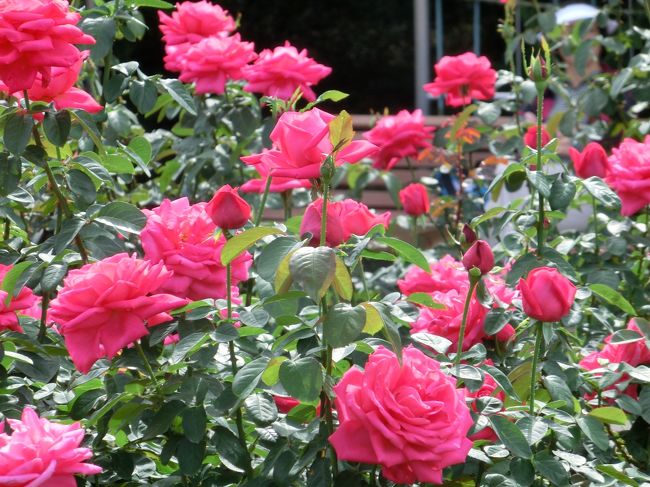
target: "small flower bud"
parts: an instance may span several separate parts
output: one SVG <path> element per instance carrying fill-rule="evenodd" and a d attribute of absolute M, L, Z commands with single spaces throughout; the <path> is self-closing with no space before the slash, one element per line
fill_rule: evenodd
<path fill-rule="evenodd" d="M 487 274 L 494 266 L 494 255 L 488 243 L 482 240 L 476 240 L 464 255 L 462 261 L 465 268 L 471 273 L 474 267 L 475 268 L 479 269 L 481 275 Z"/>

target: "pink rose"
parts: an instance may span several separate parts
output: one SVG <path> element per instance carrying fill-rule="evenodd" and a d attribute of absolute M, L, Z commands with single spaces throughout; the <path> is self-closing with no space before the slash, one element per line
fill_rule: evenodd
<path fill-rule="evenodd" d="M 582 152 L 577 151 L 574 147 L 569 148 L 569 153 L 574 166 L 574 170 L 577 176 L 584 179 L 594 176 L 601 178 L 605 178 L 609 167 L 608 157 L 603 147 L 598 142 L 589 142 Z"/>
<path fill-rule="evenodd" d="M 556 322 L 568 314 L 573 303 L 576 291 L 576 287 L 555 268 L 539 267 L 529 272 L 526 278 L 519 280 L 518 289 L 521 293 L 524 312 L 530 317 L 543 322 Z"/>
<path fill-rule="evenodd" d="M 83 33 L 76 25 L 80 19 L 80 15 L 69 10 L 68 2 L 64 0 L 5 0 L 0 5 L 0 79 L 11 93 L 31 88 L 40 72 L 43 86 L 47 86 L 52 76 L 52 67 L 70 68 L 77 63 L 81 55 L 75 44 L 95 44 L 94 38 Z"/>
<path fill-rule="evenodd" d="M 411 183 L 401 190 L 399 192 L 399 199 L 406 214 L 417 217 L 422 215 L 429 214 L 430 206 L 429 194 L 425 186 L 419 183 Z"/>
<path fill-rule="evenodd" d="M 243 67 L 256 58 L 253 43 L 241 41 L 239 33 L 229 37 L 208 37 L 195 44 L 193 44 L 180 56 L 181 62 L 179 79 L 187 83 L 194 82 L 196 86 L 196 93 L 201 94 L 211 93 L 216 94 L 224 94 L 227 80 L 238 80 L 243 79 Z"/>
<path fill-rule="evenodd" d="M 101 467 L 84 462 L 92 457 L 92 450 L 81 446 L 84 438 L 84 432 L 79 423 L 65 424 L 54 423 L 39 417 L 33 409 L 27 407 L 22 410 L 21 420 L 6 419 L 12 430 L 11 436 L 0 431 L 0 486 L 30 486 L 73 487 L 77 485 L 75 478 L 75 474 L 94 475 L 103 472 Z"/>
<path fill-rule="evenodd" d="M 442 471 L 445 467 L 464 462 L 473 444 L 466 436 L 473 423 L 462 389 L 456 389 L 456 380 L 442 372 L 439 363 L 411 346 L 403 349 L 403 362 L 401 366 L 394 353 L 381 346 L 369 357 L 364 370 L 354 367 L 346 372 L 338 385 L 334 387 L 336 408 L 340 425 L 329 440 L 341 460 L 382 465 L 382 476 L 397 483 L 410 484 L 416 482 L 442 483 Z"/>
<path fill-rule="evenodd" d="M 40 319 L 40 298 L 33 294 L 32 290 L 27 287 L 23 287 L 20 291 L 17 296 L 12 297 L 8 304 L 5 304 L 8 294 L 6 291 L 0 290 L 0 331 L 6 329 L 19 332 L 23 331 L 19 323 L 18 314 L 32 317 L 36 319 Z M 11 270 L 13 266 L 7 266 L 0 264 L 0 282 L 1 284 L 7 273 Z"/>
<path fill-rule="evenodd" d="M 191 46 L 208 37 L 226 37 L 237 28 L 234 19 L 221 6 L 202 0 L 198 2 L 188 1 L 176 4 L 176 10 L 169 16 L 161 10 L 157 11 L 160 22 L 160 29 L 163 34 L 162 40 L 165 44 L 166 55 L 164 59 L 166 70 L 177 72 L 181 70 L 183 56 Z"/>
<path fill-rule="evenodd" d="M 353 235 L 363 236 L 374 226 L 380 224 L 387 228 L 390 223 L 390 211 L 378 215 L 372 212 L 363 204 L 351 199 L 341 201 L 332 201 L 327 204 L 327 212 L 326 245 L 335 247 L 346 241 Z M 320 241 L 320 234 L 323 200 L 319 198 L 311 203 L 307 208 L 303 217 L 300 229 L 300 235 L 310 232 L 313 236 L 312 245 L 318 245 Z"/>
<path fill-rule="evenodd" d="M 206 206 L 205 210 L 217 227 L 226 230 L 237 229 L 242 227 L 249 221 L 251 214 L 251 209 L 249 204 L 242 198 L 238 195 L 238 188 L 234 188 L 226 184 L 217 190 L 213 197 Z"/>
<path fill-rule="evenodd" d="M 494 256 L 490 246 L 485 240 L 476 240 L 464 254 L 462 260 L 464 267 L 468 272 L 475 267 L 479 269 L 482 276 L 483 275 L 488 274 L 494 266 Z"/>
<path fill-rule="evenodd" d="M 255 167 L 261 178 L 249 180 L 240 187 L 240 191 L 244 193 L 256 193 L 263 194 L 265 190 L 267 177 L 270 175 L 272 169 L 269 164 L 265 160 L 268 149 L 264 149 L 262 153 L 243 157 L 240 158 L 244 163 Z M 297 179 L 286 177 L 272 177 L 271 183 L 269 188 L 269 192 L 274 193 L 280 193 L 294 189 L 303 188 L 307 189 L 311 187 L 311 181 L 304 179 Z"/>
<path fill-rule="evenodd" d="M 432 83 L 425 84 L 423 88 L 433 96 L 445 95 L 446 104 L 453 107 L 457 107 L 470 104 L 472 99 L 481 100 L 488 100 L 494 96 L 497 74 L 487 57 L 483 56 L 477 57 L 472 51 L 456 56 L 443 56 L 435 66 L 436 78 Z"/>
<path fill-rule="evenodd" d="M 537 125 L 532 125 L 528 127 L 526 132 L 523 137 L 524 143 L 527 146 L 534 149 L 537 149 Z M 541 136 L 542 147 L 549 143 L 551 139 L 550 135 L 547 131 L 545 127 L 542 127 L 542 131 Z"/>
<path fill-rule="evenodd" d="M 32 87 L 27 90 L 30 101 L 41 101 L 47 103 L 53 103 L 56 110 L 71 109 L 79 109 L 91 113 L 96 113 L 102 110 L 103 106 L 97 103 L 93 97 L 85 91 L 75 87 L 83 62 L 88 56 L 88 51 L 83 51 L 76 62 L 70 67 L 65 68 L 59 67 L 53 67 L 51 70 L 51 78 L 46 86 L 45 84 L 42 75 L 38 74 Z M 0 91 L 9 93 L 8 88 L 4 83 L 0 82 Z M 15 97 L 22 100 L 24 96 L 22 91 L 11 94 Z"/>
<path fill-rule="evenodd" d="M 165 199 L 158 208 L 144 211 L 147 216 L 147 222 L 140 235 L 145 258 L 156 264 L 162 264 L 174 274 L 163 281 L 157 291 L 192 300 L 211 299 L 225 299 L 227 294 L 226 283 L 226 269 L 221 263 L 221 252 L 226 241 L 223 235 L 215 240 L 216 227 L 206 210 L 207 203 L 189 204 L 188 198 L 180 198 L 173 201 Z M 252 263 L 252 256 L 247 251 L 231 263 L 232 281 L 231 296 L 238 296 L 237 284 L 248 278 L 248 271 Z"/>
<path fill-rule="evenodd" d="M 464 286 L 469 286 L 469 282 L 466 271 L 462 263 L 456 260 L 451 255 L 447 255 L 435 262 L 430 263 L 431 272 L 430 274 L 418 267 L 414 266 L 410 267 L 403 279 L 398 280 L 397 284 L 401 292 L 406 296 L 418 292 L 430 293 L 435 291 L 446 292 L 453 289 L 457 289 L 460 282 Z"/>
<path fill-rule="evenodd" d="M 244 76 L 247 81 L 245 91 L 260 93 L 266 96 L 289 100 L 298 88 L 307 101 L 313 101 L 317 98 L 311 86 L 315 85 L 322 79 L 331 73 L 331 68 L 318 63 L 308 56 L 306 49 L 299 51 L 286 40 L 284 46 L 279 46 L 272 50 L 266 49 L 261 52 L 254 64 L 244 68 Z"/>
<path fill-rule="evenodd" d="M 270 136 L 275 148 L 264 152 L 259 155 L 259 159 L 248 159 L 249 164 L 264 163 L 270 169 L 273 176 L 300 179 L 316 179 L 320 177 L 320 168 L 327 156 L 332 152 L 333 148 L 329 138 L 329 123 L 336 117 L 317 108 L 304 112 L 285 112 L 280 117 Z M 336 154 L 336 165 L 340 167 L 344 163 L 355 163 L 365 157 L 369 156 L 376 151 L 376 147 L 368 142 L 358 140 L 350 143 Z"/>
<path fill-rule="evenodd" d="M 411 113 L 406 110 L 402 110 L 395 115 L 389 115 L 381 117 L 372 129 L 363 134 L 364 138 L 377 146 L 379 150 L 373 157 L 373 167 L 384 170 L 390 170 L 401 160 L 408 157 L 417 157 L 421 151 L 432 147 L 431 142 L 434 127 L 429 127 L 425 125 L 424 117 L 421 110 L 418 109 Z"/>
<path fill-rule="evenodd" d="M 606 182 L 620 197 L 622 204 L 621 213 L 625 216 L 634 215 L 650 204 L 650 136 L 646 136 L 643 142 L 638 142 L 627 137 L 618 147 L 613 149 L 609 161 L 609 171 L 606 177 Z"/>
<path fill-rule="evenodd" d="M 159 288 L 174 274 L 161 263 L 155 264 L 121 253 L 69 272 L 58 295 L 50 304 L 49 319 L 56 324 L 59 332 L 64 336 L 66 346 L 75 365 L 80 372 L 87 373 L 95 362 L 102 357 L 113 358 L 121 349 L 148 334 L 148 328 L 173 319 L 167 312 L 187 304 L 187 300 L 168 294 L 158 293 Z"/>

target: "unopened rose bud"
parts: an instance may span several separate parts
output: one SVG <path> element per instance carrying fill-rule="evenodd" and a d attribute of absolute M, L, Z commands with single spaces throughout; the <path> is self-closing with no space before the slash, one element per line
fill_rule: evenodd
<path fill-rule="evenodd" d="M 470 272 L 474 267 L 480 270 L 481 275 L 487 274 L 494 266 L 494 256 L 490 246 L 488 243 L 482 240 L 476 240 L 463 256 L 462 261 L 465 268 Z"/>
<path fill-rule="evenodd" d="M 470 225 L 466 224 L 464 224 L 462 231 L 464 238 L 466 244 L 470 245 L 474 243 L 477 239 L 477 235 Z"/>
<path fill-rule="evenodd" d="M 206 211 L 213 221 L 215 225 L 224 230 L 240 228 L 244 226 L 251 216 L 251 209 L 248 203 L 238 195 L 237 188 L 233 188 L 229 185 L 225 185 L 217 191 L 212 199 L 206 206 Z"/>

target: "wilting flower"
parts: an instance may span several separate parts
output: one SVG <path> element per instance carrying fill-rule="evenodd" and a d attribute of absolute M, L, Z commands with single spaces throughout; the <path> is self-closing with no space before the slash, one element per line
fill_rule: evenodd
<path fill-rule="evenodd" d="M 272 50 L 266 49 L 260 53 L 255 63 L 244 68 L 244 76 L 247 82 L 245 90 L 251 92 L 260 93 L 267 96 L 288 100 L 298 88 L 307 101 L 313 101 L 317 98 L 311 86 L 315 85 L 322 79 L 331 73 L 331 68 L 318 63 L 313 59 L 309 57 L 306 49 L 299 51 L 287 41 L 283 46 L 279 46 Z"/>
<path fill-rule="evenodd" d="M 606 182 L 620 197 L 622 204 L 621 213 L 625 216 L 630 216 L 640 211 L 650 203 L 650 136 L 646 136 L 642 143 L 629 138 L 624 139 L 618 148 L 614 148 L 609 159 L 609 171 L 606 178 Z"/>
<path fill-rule="evenodd" d="M 81 446 L 84 436 L 84 432 L 79 423 L 59 424 L 39 417 L 33 409 L 27 407 L 22 410 L 21 420 L 6 419 L 13 432 L 10 435 L 3 433 L 0 426 L 0 486 L 26 486 L 74 487 L 77 485 L 74 475 L 93 475 L 103 472 L 101 467 L 84 462 L 92 457 L 92 450 Z"/>
<path fill-rule="evenodd" d="M 609 167 L 608 157 L 603 147 L 598 142 L 590 142 L 581 153 L 573 147 L 569 148 L 569 154 L 573 163 L 575 172 L 578 177 L 585 179 L 594 176 L 601 178 L 605 178 Z"/>
<path fill-rule="evenodd" d="M 201 94 L 211 93 L 216 94 L 224 94 L 227 80 L 238 80 L 243 79 L 243 67 L 256 58 L 253 43 L 241 41 L 239 33 L 229 37 L 208 37 L 189 47 L 181 57 L 180 80 L 187 83 L 194 82 L 196 86 L 196 93 Z"/>
<path fill-rule="evenodd" d="M 40 298 L 33 294 L 32 290 L 25 286 L 20 291 L 17 296 L 13 296 L 7 304 L 8 293 L 0 289 L 0 331 L 7 329 L 22 332 L 18 318 L 18 314 L 29 316 L 36 318 L 40 317 Z M 0 264 L 0 284 L 3 281 L 7 273 L 11 270 L 12 266 L 7 266 Z"/>
<path fill-rule="evenodd" d="M 387 229 L 390 223 L 390 211 L 379 215 L 372 212 L 363 204 L 351 199 L 328 202 L 327 211 L 326 245 L 335 247 L 346 241 L 353 235 L 363 236 L 376 225 L 381 224 Z M 300 229 L 301 236 L 308 232 L 313 235 L 312 244 L 319 245 L 323 200 L 319 198 L 311 203 L 307 208 L 303 217 Z"/>
<path fill-rule="evenodd" d="M 409 484 L 416 482 L 442 483 L 442 471 L 445 467 L 464 462 L 473 443 L 466 436 L 473 423 L 469 410 L 465 403 L 464 389 L 456 389 L 456 380 L 441 371 L 439 363 L 411 346 L 404 349 L 401 365 L 394 353 L 381 346 L 369 357 L 364 370 L 354 367 L 348 370 L 334 390 L 336 394 L 335 402 L 340 425 L 329 440 L 341 460 L 382 465 L 382 475 L 395 482 Z"/>
<path fill-rule="evenodd" d="M 388 115 L 380 118 L 373 128 L 362 135 L 379 148 L 378 152 L 372 156 L 373 162 L 373 167 L 384 170 L 389 170 L 401 160 L 408 157 L 417 157 L 421 151 L 432 148 L 431 140 L 434 127 L 426 126 L 422 111 L 418 109 L 411 113 L 403 109 L 395 115 Z"/>
<path fill-rule="evenodd" d="M 98 104 L 92 96 L 83 90 L 75 87 L 83 62 L 88 57 L 88 51 L 84 51 L 76 62 L 70 67 L 53 67 L 51 70 L 51 78 L 46 85 L 42 76 L 39 72 L 36 77 L 35 81 L 32 87 L 27 91 L 30 101 L 39 101 L 47 103 L 53 103 L 56 110 L 71 109 L 79 109 L 91 113 L 97 113 L 103 109 L 102 105 Z M 9 93 L 8 88 L 5 84 L 0 81 L 0 91 Z M 23 99 L 23 91 L 11 94 L 16 98 Z"/>
<path fill-rule="evenodd" d="M 187 300 L 170 294 L 158 293 L 159 289 L 174 274 L 161 263 L 156 264 L 121 253 L 69 272 L 58 295 L 50 304 L 49 319 L 57 325 L 57 329 L 65 339 L 65 344 L 77 369 L 86 374 L 95 362 L 102 357 L 112 358 L 123 348 L 149 333 L 148 328 L 173 319 L 167 312 L 186 304 Z"/>
<path fill-rule="evenodd" d="M 264 163 L 273 176 L 298 179 L 315 179 L 320 177 L 321 165 L 334 148 L 329 138 L 329 123 L 336 117 L 315 107 L 305 112 L 286 112 L 281 115 L 270 136 L 275 148 L 261 153 L 258 158 L 248 157 L 246 163 L 251 164 Z M 366 141 L 357 140 L 351 142 L 336 153 L 336 166 L 341 165 L 346 162 L 355 163 L 363 158 L 371 155 L 377 150 L 376 146 Z"/>
<path fill-rule="evenodd" d="M 525 278 L 519 281 L 518 288 L 522 296 L 523 311 L 530 317 L 543 322 L 556 322 L 568 314 L 573 303 L 576 291 L 576 287 L 555 268 L 545 267 L 532 269 Z"/>
<path fill-rule="evenodd" d="M 254 166 L 261 177 L 257 179 L 252 179 L 243 184 L 239 190 L 244 193 L 264 193 L 267 179 L 270 174 L 272 169 L 265 160 L 268 149 L 264 149 L 263 153 L 242 157 L 240 158 L 245 164 Z M 286 177 L 277 177 L 273 176 L 271 182 L 268 192 L 275 193 L 280 193 L 294 189 L 303 188 L 307 189 L 312 187 L 311 182 L 307 179 L 298 179 Z"/>
<path fill-rule="evenodd" d="M 472 103 L 472 99 L 481 100 L 488 100 L 494 96 L 497 74 L 487 57 L 483 56 L 477 57 L 472 51 L 456 56 L 443 56 L 435 66 L 436 77 L 433 82 L 424 85 L 424 90 L 435 96 L 445 95 L 446 104 L 454 108 Z"/>
<path fill-rule="evenodd" d="M 172 71 L 180 71 L 183 57 L 189 48 L 193 45 L 208 37 L 226 37 L 237 28 L 234 19 L 221 7 L 205 0 L 196 2 L 185 1 L 176 5 L 176 10 L 169 16 L 161 10 L 157 11 L 160 22 L 160 29 L 163 34 L 162 40 L 165 44 L 165 69 Z"/>
<path fill-rule="evenodd" d="M 226 280 L 226 269 L 221 263 L 221 253 L 226 241 L 223 235 L 215 238 L 216 227 L 206 209 L 207 204 L 202 202 L 191 206 L 187 198 L 180 198 L 173 201 L 165 199 L 158 208 L 144 211 L 147 216 L 147 222 L 140 235 L 145 258 L 151 262 L 163 265 L 174 274 L 159 285 L 158 292 L 167 293 L 194 301 L 208 298 L 217 299 L 225 299 L 227 295 Z M 232 281 L 231 296 L 238 296 L 237 284 L 248 278 L 248 271 L 252 262 L 252 256 L 247 251 L 231 262 L 231 275 Z"/>
<path fill-rule="evenodd" d="M 80 15 L 70 11 L 68 2 L 64 0 L 6 0 L 0 3 L 0 79 L 11 93 L 30 89 L 40 73 L 43 86 L 47 86 L 52 76 L 52 67 L 72 68 L 82 55 L 75 44 L 94 44 L 96 40 L 91 36 L 83 33 L 76 25 L 80 19 Z"/>

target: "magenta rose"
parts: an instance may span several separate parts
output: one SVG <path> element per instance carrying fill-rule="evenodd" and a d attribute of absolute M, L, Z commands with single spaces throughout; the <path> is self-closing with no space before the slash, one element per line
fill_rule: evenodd
<path fill-rule="evenodd" d="M 64 0 L 6 0 L 0 3 L 0 79 L 11 93 L 31 88 L 39 74 L 45 87 L 52 77 L 52 68 L 72 68 L 82 55 L 75 44 L 94 44 L 96 40 L 91 36 L 83 33 L 76 25 L 82 16 L 70 11 L 68 2 Z"/>
<path fill-rule="evenodd" d="M 351 199 L 328 202 L 327 212 L 326 245 L 335 247 L 346 241 L 353 235 L 363 236 L 374 226 L 380 224 L 387 228 L 390 223 L 390 211 L 379 215 L 372 212 L 363 204 Z M 311 203 L 307 208 L 303 217 L 299 233 L 302 235 L 308 232 L 313 234 L 312 245 L 319 245 L 323 199 L 319 198 Z"/>
<path fill-rule="evenodd" d="M 556 322 L 568 314 L 573 303 L 576 291 L 576 287 L 555 268 L 542 267 L 531 270 L 525 279 L 520 279 L 518 289 L 521 293 L 524 312 L 530 317 L 543 322 Z"/>
<path fill-rule="evenodd" d="M 244 88 L 248 92 L 260 93 L 266 96 L 289 100 L 298 88 L 307 101 L 313 101 L 317 98 L 311 87 L 330 74 L 332 69 L 319 63 L 309 57 L 306 49 L 299 51 L 286 40 L 284 45 L 276 47 L 272 50 L 266 49 L 260 53 L 255 63 L 244 68 L 244 76 L 247 82 Z"/>
<path fill-rule="evenodd" d="M 424 90 L 435 96 L 445 95 L 445 101 L 448 106 L 457 107 L 470 104 L 472 99 L 481 100 L 488 100 L 494 96 L 497 74 L 487 57 L 483 56 L 477 57 L 472 51 L 456 56 L 443 56 L 435 66 L 436 77 L 433 82 L 424 85 Z"/>
<path fill-rule="evenodd" d="M 40 318 L 40 298 L 33 294 L 32 290 L 24 285 L 17 295 L 12 297 L 7 304 L 6 300 L 9 294 L 5 291 L 0 289 L 0 331 L 6 329 L 19 332 L 23 331 L 19 323 L 18 315 L 23 315 L 32 317 L 37 319 Z M 0 264 L 0 284 L 3 281 L 6 275 L 13 267 Z"/>
<path fill-rule="evenodd" d="M 413 266 L 409 268 L 403 279 L 398 280 L 397 284 L 401 292 L 406 296 L 418 292 L 430 293 L 436 291 L 444 292 L 458 288 L 460 282 L 464 286 L 469 286 L 469 282 L 466 271 L 462 263 L 458 261 L 448 254 L 435 262 L 430 262 L 431 274 L 416 266 Z"/>
<path fill-rule="evenodd" d="M 281 115 L 270 136 L 275 148 L 261 153 L 258 159 L 248 158 L 249 164 L 256 164 L 261 161 L 270 169 L 273 176 L 298 179 L 316 179 L 320 177 L 321 165 L 333 149 L 329 136 L 329 123 L 336 117 L 317 108 L 304 112 L 286 112 Z M 355 163 L 363 158 L 371 155 L 377 150 L 376 146 L 366 141 L 357 140 L 350 143 L 344 148 L 337 152 L 335 162 L 337 166 L 347 163 Z"/>
<path fill-rule="evenodd" d="M 425 186 L 419 183 L 411 183 L 401 190 L 399 192 L 399 199 L 406 214 L 417 217 L 428 213 L 430 209 L 430 205 L 429 194 Z"/>
<path fill-rule="evenodd" d="M 642 143 L 629 138 L 624 139 L 618 148 L 614 148 L 609 159 L 609 171 L 606 177 L 606 182 L 620 197 L 622 204 L 621 213 L 625 216 L 631 216 L 645 208 L 650 202 L 650 136 L 646 136 Z"/>
<path fill-rule="evenodd" d="M 605 178 L 609 167 L 608 157 L 603 147 L 598 142 L 590 142 L 581 153 L 573 147 L 569 148 L 569 153 L 574 166 L 574 170 L 577 176 L 584 179 L 594 176 L 601 178 Z"/>
<path fill-rule="evenodd" d="M 258 179 L 252 179 L 243 184 L 239 190 L 244 193 L 264 193 L 267 179 L 270 174 L 272 169 L 265 160 L 268 149 L 264 149 L 262 153 L 243 157 L 240 158 L 245 164 L 254 166 L 261 177 Z M 311 188 L 311 181 L 304 179 L 297 179 L 286 177 L 277 177 L 273 176 L 271 182 L 268 192 L 275 193 L 279 193 L 295 189 L 302 188 L 306 189 Z"/>
<path fill-rule="evenodd" d="M 365 132 L 362 136 L 379 148 L 378 152 L 372 156 L 373 162 L 373 167 L 384 170 L 390 170 L 401 160 L 408 157 L 417 157 L 421 151 L 432 147 L 431 142 L 434 127 L 426 126 L 422 111 L 418 109 L 411 113 L 406 110 L 402 110 L 395 115 L 389 115 L 381 117 L 370 131 Z"/>
<path fill-rule="evenodd" d="M 442 372 L 439 363 L 411 346 L 403 349 L 403 361 L 401 365 L 394 353 L 381 346 L 369 357 L 364 370 L 354 367 L 348 370 L 334 389 L 336 396 L 335 403 L 340 424 L 329 440 L 341 460 L 381 465 L 383 477 L 398 483 L 409 484 L 416 482 L 442 483 L 442 471 L 445 467 L 464 462 L 473 443 L 466 436 L 473 423 L 465 398 L 464 390 L 456 388 L 456 380 Z"/>
<path fill-rule="evenodd" d="M 188 198 L 180 198 L 172 201 L 165 199 L 158 208 L 144 211 L 147 216 L 147 222 L 140 235 L 145 258 L 151 262 L 164 264 L 168 270 L 173 271 L 173 275 L 163 281 L 158 291 L 193 300 L 210 299 L 225 299 L 227 295 L 226 280 L 226 268 L 221 263 L 221 253 L 226 241 L 223 235 L 215 239 L 216 227 L 206 210 L 206 203 L 189 204 Z M 246 252 L 231 262 L 232 281 L 231 296 L 238 297 L 237 285 L 248 278 L 248 271 L 252 263 L 252 256 Z"/>
<path fill-rule="evenodd" d="M 148 334 L 148 328 L 172 320 L 169 311 L 187 304 L 187 300 L 168 294 L 160 293 L 159 288 L 174 274 L 161 263 L 156 264 L 122 253 L 71 271 L 64 280 L 64 284 L 58 295 L 50 304 L 49 320 L 57 325 L 57 329 L 64 337 L 66 346 L 75 365 L 80 372 L 87 373 L 95 362 L 102 357 L 113 358 L 121 349 Z"/>
<path fill-rule="evenodd" d="M 92 450 L 81 446 L 84 439 L 84 432 L 79 423 L 65 424 L 55 423 L 40 417 L 32 408 L 27 407 L 22 410 L 21 420 L 6 419 L 12 430 L 11 436 L 2 432 L 2 423 L 0 423 L 0 486 L 30 486 L 73 487 L 77 485 L 75 474 L 88 475 L 95 475 L 102 472 L 102 467 L 84 462 L 92 457 Z"/>

